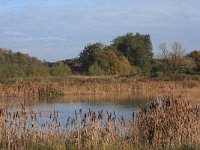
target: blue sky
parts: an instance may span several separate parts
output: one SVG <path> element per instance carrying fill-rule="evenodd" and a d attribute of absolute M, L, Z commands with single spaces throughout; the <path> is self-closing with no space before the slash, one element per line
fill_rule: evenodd
<path fill-rule="evenodd" d="M 181 42 L 187 53 L 196 49 L 200 49 L 200 41 L 198 36 L 200 35 L 200 13 L 199 8 L 200 4 L 200 0 L 169 0 L 167 1 L 159 0 L 81 0 L 0 0 L 0 47 L 11 49 L 14 51 L 20 51 L 39 58 L 39 59 L 49 61 L 54 61 L 78 56 L 79 54 L 88 43 L 101 42 L 105 44 L 109 44 L 116 37 L 130 32 L 134 33 L 138 32 L 142 34 L 150 34 L 152 41 L 155 55 L 159 54 L 158 46 L 161 42 L 165 42 L 169 45 L 175 41 Z"/>

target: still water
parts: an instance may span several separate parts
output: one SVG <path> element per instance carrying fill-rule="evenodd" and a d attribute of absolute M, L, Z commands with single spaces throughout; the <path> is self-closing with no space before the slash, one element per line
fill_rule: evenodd
<path fill-rule="evenodd" d="M 12 112 L 16 111 L 21 109 L 21 103 L 25 103 L 25 108 L 27 112 L 29 112 L 33 111 L 37 113 L 39 118 L 38 120 L 40 123 L 44 122 L 49 122 L 50 120 L 50 114 L 57 114 L 58 118 L 58 119 L 63 126 L 66 124 L 66 121 L 68 117 L 75 117 L 76 112 L 78 115 L 80 108 L 83 113 L 88 113 L 89 109 L 90 110 L 97 112 L 103 110 L 105 117 L 107 112 L 110 113 L 115 114 L 117 118 L 121 118 L 123 115 L 123 118 L 127 121 L 131 119 L 132 115 L 133 112 L 137 112 L 137 111 L 141 105 L 143 105 L 148 101 L 145 99 L 134 99 L 109 100 L 103 99 L 105 100 L 70 100 L 62 98 L 61 99 L 44 101 L 37 101 L 25 99 L 26 100 L 13 99 L 11 103 L 7 104 L 7 109 Z M 24 102 L 26 101 L 30 101 L 28 102 Z"/>

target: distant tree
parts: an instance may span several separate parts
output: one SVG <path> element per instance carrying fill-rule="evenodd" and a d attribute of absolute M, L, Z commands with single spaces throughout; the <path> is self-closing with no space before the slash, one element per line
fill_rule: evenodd
<path fill-rule="evenodd" d="M 59 62 L 55 64 L 51 67 L 53 68 L 50 68 L 50 75 L 53 76 L 60 76 L 61 77 L 66 76 L 71 74 L 70 68 L 66 65 L 63 64 L 65 63 Z"/>
<path fill-rule="evenodd" d="M 88 44 L 80 54 L 79 61 L 82 68 L 84 72 L 88 72 L 90 66 L 94 64 L 97 56 L 97 53 L 102 50 L 105 46 L 101 43 L 97 43 L 93 44 Z"/>
<path fill-rule="evenodd" d="M 41 61 L 34 57 L 30 57 L 29 55 L 18 52 L 14 53 L 10 50 L 2 49 L 0 47 L 0 77 L 40 77 L 45 77 L 49 75 L 49 69 L 46 63 Z"/>
<path fill-rule="evenodd" d="M 129 75 L 135 73 L 134 67 L 130 65 L 130 64 L 126 57 L 122 55 L 120 55 L 116 49 L 114 47 L 110 46 L 106 46 L 100 43 L 94 43 L 96 44 L 91 44 L 87 45 L 80 55 L 80 63 L 84 71 L 90 75 Z"/>
<path fill-rule="evenodd" d="M 196 51 L 192 51 L 189 55 L 188 53 L 188 57 L 192 58 L 194 60 L 195 64 L 195 71 L 198 73 L 200 73 L 200 50 L 194 50 Z"/>
<path fill-rule="evenodd" d="M 130 75 L 135 73 L 136 72 L 133 66 L 132 67 L 127 59 L 127 58 L 122 55 L 117 54 L 113 49 L 109 48 L 105 48 L 104 50 L 99 53 L 96 61 L 98 65 L 103 69 L 106 74 L 119 75 Z"/>
<path fill-rule="evenodd" d="M 67 59 L 61 62 L 63 62 L 63 63 L 68 65 L 69 67 L 80 66 L 79 58 L 77 57 L 72 59 Z"/>
<path fill-rule="evenodd" d="M 171 75 L 173 78 L 176 74 L 181 73 L 181 72 L 183 68 L 182 67 L 184 63 L 184 50 L 179 42 L 174 42 L 170 50 L 168 49 L 165 43 L 161 43 L 159 46 L 159 48 L 161 51 L 160 60 L 161 58 L 161 67 L 166 75 Z"/>
<path fill-rule="evenodd" d="M 88 75 L 95 76 L 99 76 L 107 74 L 103 71 L 105 70 L 101 70 L 103 69 L 99 66 L 97 65 L 99 64 L 95 63 L 93 64 L 89 67 L 88 74 Z"/>
<path fill-rule="evenodd" d="M 26 76 L 29 77 L 46 77 L 50 75 L 49 71 L 49 67 L 48 67 L 47 63 L 43 62 L 45 63 L 43 63 L 39 66 L 40 65 L 34 64 L 34 63 L 27 66 L 24 67 L 26 67 L 25 72 L 26 70 Z"/>
<path fill-rule="evenodd" d="M 129 62 L 140 70 L 142 74 L 149 75 L 151 70 L 152 64 L 153 53 L 152 52 L 152 45 L 150 37 L 150 35 L 142 35 L 138 33 L 136 33 L 136 35 L 131 34 L 133 33 L 128 33 L 128 34 L 121 36 L 118 37 L 113 40 L 113 44 L 112 45 L 121 53 L 128 58 Z"/>
<path fill-rule="evenodd" d="M 195 74 L 196 65 L 194 60 L 190 57 L 186 56 L 184 56 L 180 67 L 181 67 L 181 73 L 187 74 L 191 74 L 189 75 L 194 74 Z"/>
<path fill-rule="evenodd" d="M 1 74 L 2 79 L 4 77 L 26 77 L 26 72 L 25 74 L 24 68 L 17 64 L 7 64 L 9 65 L 5 65 L 0 68 L 1 72 L 0 70 Z"/>

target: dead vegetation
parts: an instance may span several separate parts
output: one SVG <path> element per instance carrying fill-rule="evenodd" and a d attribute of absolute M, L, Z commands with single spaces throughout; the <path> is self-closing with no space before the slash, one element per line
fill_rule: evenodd
<path fill-rule="evenodd" d="M 84 113 L 82 109 L 78 110 L 75 110 L 75 115 L 67 117 L 64 124 L 61 123 L 59 119 L 59 111 L 55 110 L 52 112 L 36 112 L 33 110 L 28 110 L 22 105 L 21 110 L 11 111 L 1 108 L 0 111 L 0 145 L 1 149 L 30 149 L 34 147 L 40 147 L 52 149 L 101 149 L 110 148 L 125 149 L 123 148 L 132 149 L 175 149 L 184 146 L 192 145 L 196 149 L 200 142 L 200 105 L 192 105 L 185 101 L 180 101 L 179 99 L 171 97 L 159 98 L 152 98 L 150 102 L 142 107 L 137 111 L 132 113 L 132 119 L 128 120 L 122 116 L 116 116 L 115 112 L 106 112 L 103 110 L 95 111 L 90 109 Z M 44 120 L 40 119 L 43 115 L 47 118 Z"/>
<path fill-rule="evenodd" d="M 178 96 L 180 95 L 190 100 L 190 96 L 186 95 L 187 94 L 194 95 L 193 99 L 197 99 L 200 98 L 199 92 L 197 92 L 200 86 L 199 82 L 194 80 L 176 81 L 157 81 L 150 79 L 143 78 L 123 77 L 90 77 L 76 76 L 78 77 L 58 78 L 49 78 L 45 79 L 37 78 L 36 79 L 32 78 L 18 81 L 17 79 L 11 82 L 7 83 L 0 83 L 0 97 L 33 97 L 37 98 L 48 97 L 66 96 L 66 97 L 70 96 L 85 95 L 83 96 L 89 95 L 93 95 L 100 96 L 104 97 L 110 95 L 126 95 L 134 97 L 135 96 L 143 96 L 148 97 L 154 95 L 154 96 L 165 95 L 171 95 Z"/>

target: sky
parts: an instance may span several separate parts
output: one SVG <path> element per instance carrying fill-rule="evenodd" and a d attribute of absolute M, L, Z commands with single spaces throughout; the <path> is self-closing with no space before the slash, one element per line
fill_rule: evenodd
<path fill-rule="evenodd" d="M 200 0 L 115 0 L 0 0 L 0 47 L 4 48 L 22 52 L 46 61 L 57 61 L 77 57 L 87 44 L 91 43 L 100 42 L 109 45 L 114 38 L 131 32 L 134 34 L 138 32 L 142 34 L 150 34 L 153 46 L 153 51 L 155 55 L 159 55 L 158 44 L 165 42 L 170 47 L 173 42 L 180 42 L 187 53 L 193 50 L 200 50 L 200 13 L 199 8 L 200 4 Z"/>

